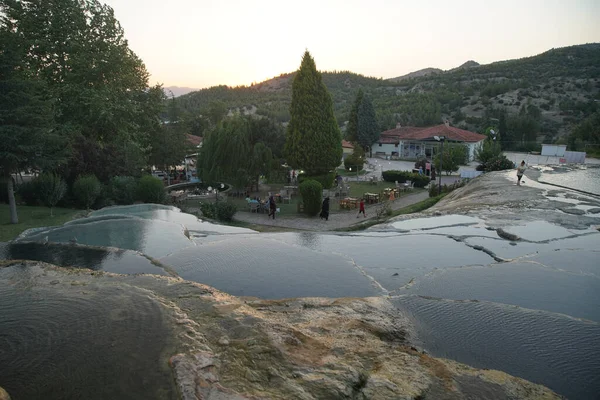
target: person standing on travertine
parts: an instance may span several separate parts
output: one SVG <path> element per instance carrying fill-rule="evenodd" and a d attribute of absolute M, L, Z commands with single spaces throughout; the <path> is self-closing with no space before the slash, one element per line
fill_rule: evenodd
<path fill-rule="evenodd" d="M 526 165 L 524 159 L 519 166 L 517 168 L 517 185 L 520 185 L 520 183 L 526 169 Z"/>

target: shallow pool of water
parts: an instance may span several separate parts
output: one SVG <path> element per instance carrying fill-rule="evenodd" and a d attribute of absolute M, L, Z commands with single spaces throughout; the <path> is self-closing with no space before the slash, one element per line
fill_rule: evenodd
<path fill-rule="evenodd" d="M 92 285 L 80 286 L 80 290 L 73 290 L 75 283 L 55 280 L 50 286 L 38 286 L 39 274 L 28 268 L 14 266 L 0 269 L 0 383 L 15 400 L 56 399 L 177 399 L 176 390 L 167 361 L 162 353 L 166 349 L 170 328 L 164 322 L 161 307 L 141 291 L 133 287 L 96 287 Z"/>
<path fill-rule="evenodd" d="M 598 167 L 587 166 L 586 168 L 576 169 L 567 169 L 563 168 L 550 171 L 544 171 L 539 179 L 541 182 L 545 182 L 599 195 L 600 195 L 600 168 Z"/>

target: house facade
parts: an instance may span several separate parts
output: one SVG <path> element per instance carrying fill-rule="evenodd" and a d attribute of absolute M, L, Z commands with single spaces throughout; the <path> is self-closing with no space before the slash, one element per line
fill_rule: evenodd
<path fill-rule="evenodd" d="M 403 127 L 399 125 L 395 128 L 381 133 L 379 140 L 372 145 L 373 154 L 392 158 L 407 159 L 417 159 L 423 157 L 431 159 L 439 150 L 439 143 L 434 137 L 445 137 L 445 143 L 460 143 L 466 145 L 469 151 L 469 160 L 473 160 L 475 149 L 482 145 L 487 136 L 450 126 L 448 123 L 439 125 L 430 127 Z"/>

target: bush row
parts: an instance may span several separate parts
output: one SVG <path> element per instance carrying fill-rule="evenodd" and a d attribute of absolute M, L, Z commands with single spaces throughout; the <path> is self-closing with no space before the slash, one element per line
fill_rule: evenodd
<path fill-rule="evenodd" d="M 431 178 L 425 175 L 421 175 L 417 173 L 414 173 L 407 171 L 389 170 L 382 173 L 384 181 L 389 182 L 393 182 L 404 183 L 408 181 L 413 182 L 415 187 L 422 188 L 426 186 L 430 182 Z"/>
<path fill-rule="evenodd" d="M 67 207 L 78 207 L 88 209 L 96 209 L 111 205 L 125 205 L 132 204 L 137 201 L 148 203 L 164 203 L 166 198 L 163 182 L 158 178 L 148 175 L 144 176 L 138 180 L 130 176 L 121 176 L 113 177 L 107 185 L 103 185 L 94 175 L 86 175 L 78 177 L 69 189 L 64 180 L 55 174 L 42 174 L 30 181 L 19 184 L 15 188 L 17 202 L 32 206 L 52 204 Z M 5 188 L 0 201 L 8 201 Z M 6 188 L 6 180 L 0 183 Z"/>

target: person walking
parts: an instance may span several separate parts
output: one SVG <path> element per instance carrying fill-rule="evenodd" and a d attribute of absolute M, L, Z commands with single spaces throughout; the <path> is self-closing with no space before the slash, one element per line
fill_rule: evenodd
<path fill-rule="evenodd" d="M 271 215 L 273 219 L 275 219 L 275 215 L 277 208 L 277 206 L 273 195 L 270 195 L 269 198 L 268 203 L 269 201 L 269 212 L 268 217 L 271 217 Z"/>
<path fill-rule="evenodd" d="M 522 160 L 522 161 L 518 167 L 517 168 L 517 185 L 520 185 L 520 183 L 526 169 L 526 165 L 524 160 Z"/>
<path fill-rule="evenodd" d="M 323 201 L 322 205 L 322 209 L 320 215 L 320 219 L 324 219 L 327 221 L 328 221 L 330 201 L 330 197 L 326 197 Z"/>
<path fill-rule="evenodd" d="M 364 199 L 365 198 L 361 198 L 359 206 L 359 211 L 357 215 L 357 219 L 361 213 L 363 213 L 363 217 L 366 218 L 365 206 Z"/>

